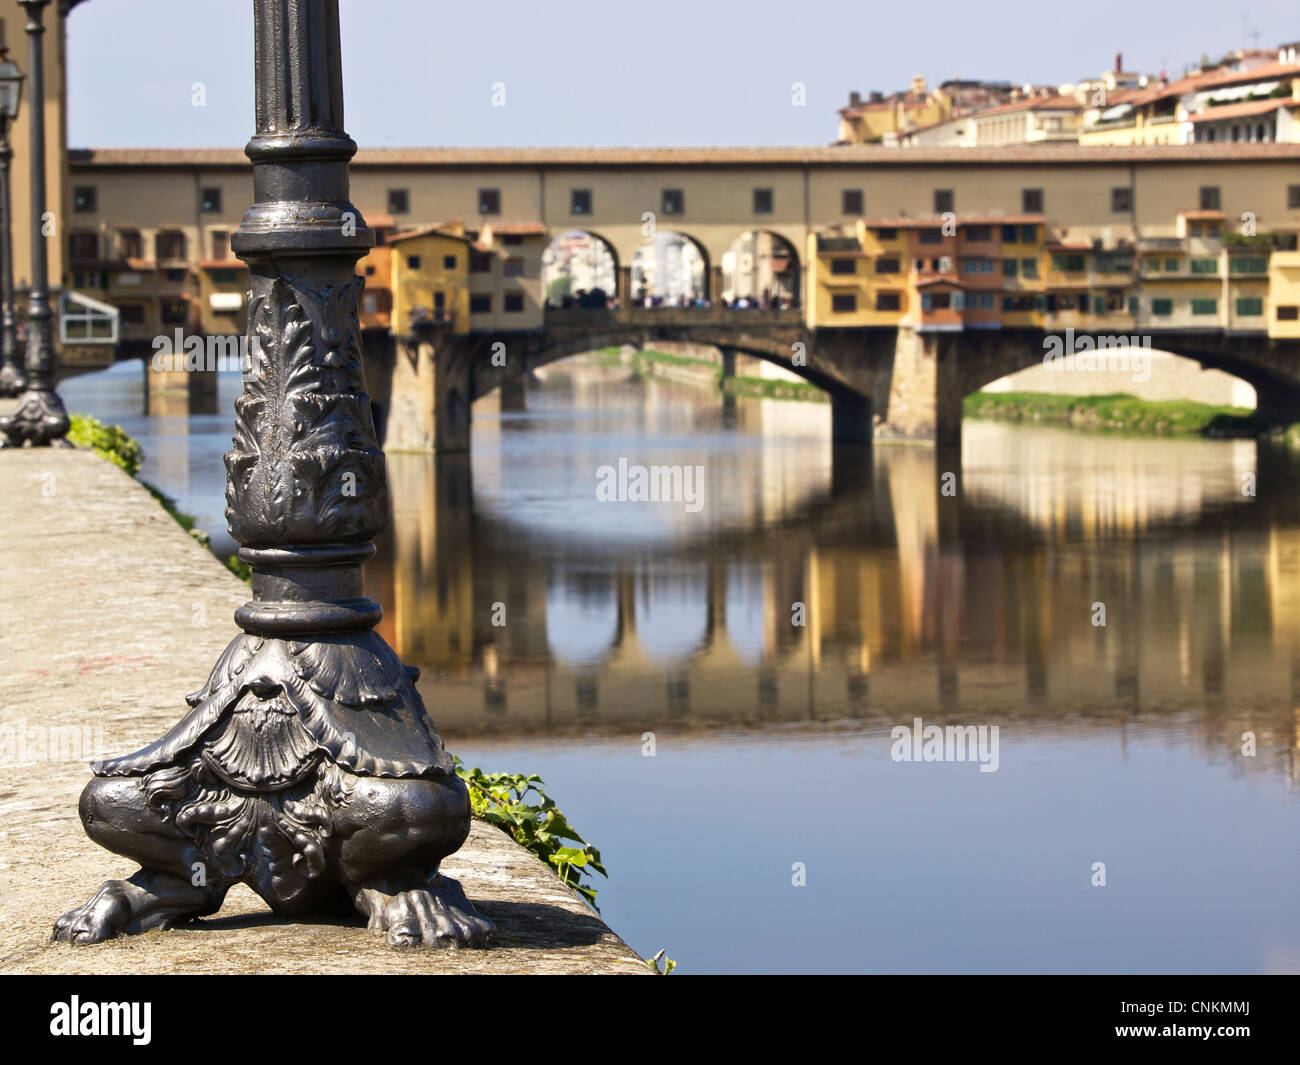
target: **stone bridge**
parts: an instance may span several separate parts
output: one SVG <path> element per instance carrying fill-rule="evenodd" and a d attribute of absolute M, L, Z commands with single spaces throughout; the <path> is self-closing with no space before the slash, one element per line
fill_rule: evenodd
<path fill-rule="evenodd" d="M 463 451 L 469 448 L 471 403 L 496 389 L 521 389 L 529 371 L 577 354 L 627 344 L 644 349 L 664 340 L 714 346 L 722 350 L 724 373 L 736 352 L 778 364 L 826 392 L 830 398 L 833 440 L 841 444 L 867 444 L 880 439 L 918 440 L 947 446 L 960 443 L 962 398 L 1005 376 L 1042 363 L 1052 337 L 1065 337 L 1061 329 L 921 331 L 906 326 L 844 329 L 808 328 L 799 310 L 704 308 L 632 308 L 621 310 L 549 310 L 542 331 L 456 336 L 446 324 L 421 325 L 414 336 L 366 335 L 366 379 L 373 398 L 385 448 L 394 451 Z M 1151 349 L 1179 355 L 1243 379 L 1256 388 L 1260 414 L 1269 424 L 1284 425 L 1300 419 L 1300 342 L 1218 330 L 1153 332 Z M 1090 331 L 1073 332 L 1074 350 L 1097 350 L 1104 358 L 1111 336 Z"/>

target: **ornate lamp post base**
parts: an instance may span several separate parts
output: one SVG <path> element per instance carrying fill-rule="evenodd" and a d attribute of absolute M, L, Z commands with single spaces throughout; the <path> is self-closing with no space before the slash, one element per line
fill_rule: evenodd
<path fill-rule="evenodd" d="M 65 914 L 55 925 L 54 938 L 80 945 L 178 923 L 217 912 L 230 885 L 245 882 L 278 914 L 289 916 L 357 910 L 393 946 L 487 946 L 494 926 L 475 911 L 458 883 L 438 873 L 439 862 L 461 846 L 469 831 L 469 797 L 413 686 L 413 674 L 377 634 L 369 632 L 306 642 L 241 634 L 226 648 L 204 688 L 187 699 L 193 710 L 164 737 L 138 753 L 103 764 L 82 795 L 79 810 L 88 835 L 101 845 L 138 862 L 142 869 L 126 880 L 108 880 L 86 904 Z"/>
<path fill-rule="evenodd" d="M 252 571 L 253 599 L 234 616 L 244 631 L 227 646 L 203 688 L 186 699 L 192 709 L 164 737 L 139 752 L 100 765 L 81 797 L 80 812 L 87 834 L 103 847 L 140 863 L 133 877 L 107 881 L 89 901 L 56 921 L 54 938 L 79 944 L 171 925 L 216 912 L 231 884 L 244 882 L 283 916 L 356 909 L 393 945 L 486 946 L 494 929 L 438 867 L 469 836 L 470 798 L 413 684 L 416 676 L 374 630 L 381 608 L 364 596 L 362 569 L 389 514 L 386 471 L 364 386 L 358 310 L 364 284 L 354 266 L 375 238 L 349 200 L 348 163 L 357 146 L 343 131 L 337 0 L 256 0 L 257 132 L 246 150 L 253 162 L 255 201 L 231 242 L 250 268 L 249 325 L 253 355 L 236 408 L 234 444 L 226 456 L 228 525 Z"/>
<path fill-rule="evenodd" d="M 22 393 L 18 406 L 0 419 L 0 447 L 49 446 L 68 448 L 73 447 L 65 438 L 70 426 L 69 418 L 57 392 L 31 388 Z"/>

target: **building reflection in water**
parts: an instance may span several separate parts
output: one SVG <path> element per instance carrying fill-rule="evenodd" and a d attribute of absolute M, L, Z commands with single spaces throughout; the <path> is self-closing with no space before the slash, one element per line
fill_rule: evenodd
<path fill-rule="evenodd" d="M 1300 641 L 1300 474 L 1285 454 L 1248 443 L 1110 438 L 1063 431 L 970 422 L 961 454 L 896 446 L 846 454 L 830 448 L 824 407 L 741 400 L 732 430 L 722 424 L 716 396 L 693 401 L 691 388 L 646 381 L 629 397 L 628 385 L 573 376 L 529 393 L 526 416 L 477 410 L 473 458 L 390 455 L 393 521 L 368 572 L 369 591 L 385 604 L 383 632 L 405 660 L 422 668 L 421 690 L 441 730 L 450 737 L 769 726 L 861 730 L 923 717 L 1058 732 L 1095 731 L 1125 739 L 1134 729 L 1155 730 L 1199 745 L 1215 761 L 1239 754 L 1243 732 L 1254 732 L 1259 755 L 1237 762 L 1295 774 Z M 695 516 L 679 507 L 596 502 L 594 470 L 621 457 L 644 463 L 703 464 L 708 504 Z M 957 495 L 943 495 L 941 478 L 957 463 Z M 1242 495 L 1244 472 L 1258 474 L 1258 496 Z"/>

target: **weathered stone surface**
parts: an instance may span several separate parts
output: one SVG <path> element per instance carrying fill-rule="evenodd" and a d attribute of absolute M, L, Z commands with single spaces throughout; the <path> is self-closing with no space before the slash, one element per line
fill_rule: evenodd
<path fill-rule="evenodd" d="M 346 923 L 285 923 L 242 885 L 231 891 L 220 913 L 184 928 L 79 948 L 48 942 L 54 919 L 85 900 L 103 880 L 133 873 L 132 864 L 93 845 L 82 831 L 76 804 L 92 759 L 130 752 L 162 734 L 185 710 L 183 695 L 201 686 L 218 654 L 235 633 L 231 613 L 248 598 L 248 589 L 180 529 L 137 482 L 90 452 L 41 450 L 0 452 L 0 557 L 5 561 L 0 583 L 0 971 L 30 973 L 649 973 L 639 957 L 539 861 L 492 826 L 476 822 L 466 846 L 443 865 L 498 928 L 498 945 L 489 951 L 396 950 L 366 931 L 360 918 Z"/>

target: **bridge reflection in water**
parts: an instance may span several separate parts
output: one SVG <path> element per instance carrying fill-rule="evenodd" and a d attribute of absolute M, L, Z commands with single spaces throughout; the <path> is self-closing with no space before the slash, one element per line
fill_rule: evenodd
<path fill-rule="evenodd" d="M 1256 733 L 1259 754 L 1237 762 L 1295 777 L 1300 682 L 1300 477 L 1286 455 L 1245 442 L 1134 440 L 971 422 L 961 452 L 879 447 L 867 464 L 836 461 L 824 407 L 742 401 L 736 433 L 721 429 L 718 408 L 682 399 L 689 387 L 648 381 L 629 402 L 624 384 L 573 377 L 530 396 L 528 415 L 480 415 L 472 457 L 388 456 L 395 518 L 368 573 L 369 591 L 385 604 L 383 631 L 405 660 L 425 670 L 420 687 L 440 728 L 450 737 L 531 736 L 775 726 L 862 730 L 925 718 L 1059 732 L 1098 731 L 1124 742 L 1134 729 L 1164 731 L 1200 745 L 1213 761 L 1239 754 L 1243 731 Z M 595 502 L 595 468 L 623 456 L 633 463 L 702 463 L 707 486 L 704 510 Z M 1257 474 L 1257 496 L 1242 494 L 1247 473 Z M 955 496 L 942 493 L 946 472 L 957 473 Z M 1106 625 L 1094 626 L 1095 604 L 1105 604 Z M 807 624 L 792 624 L 799 603 Z"/>

